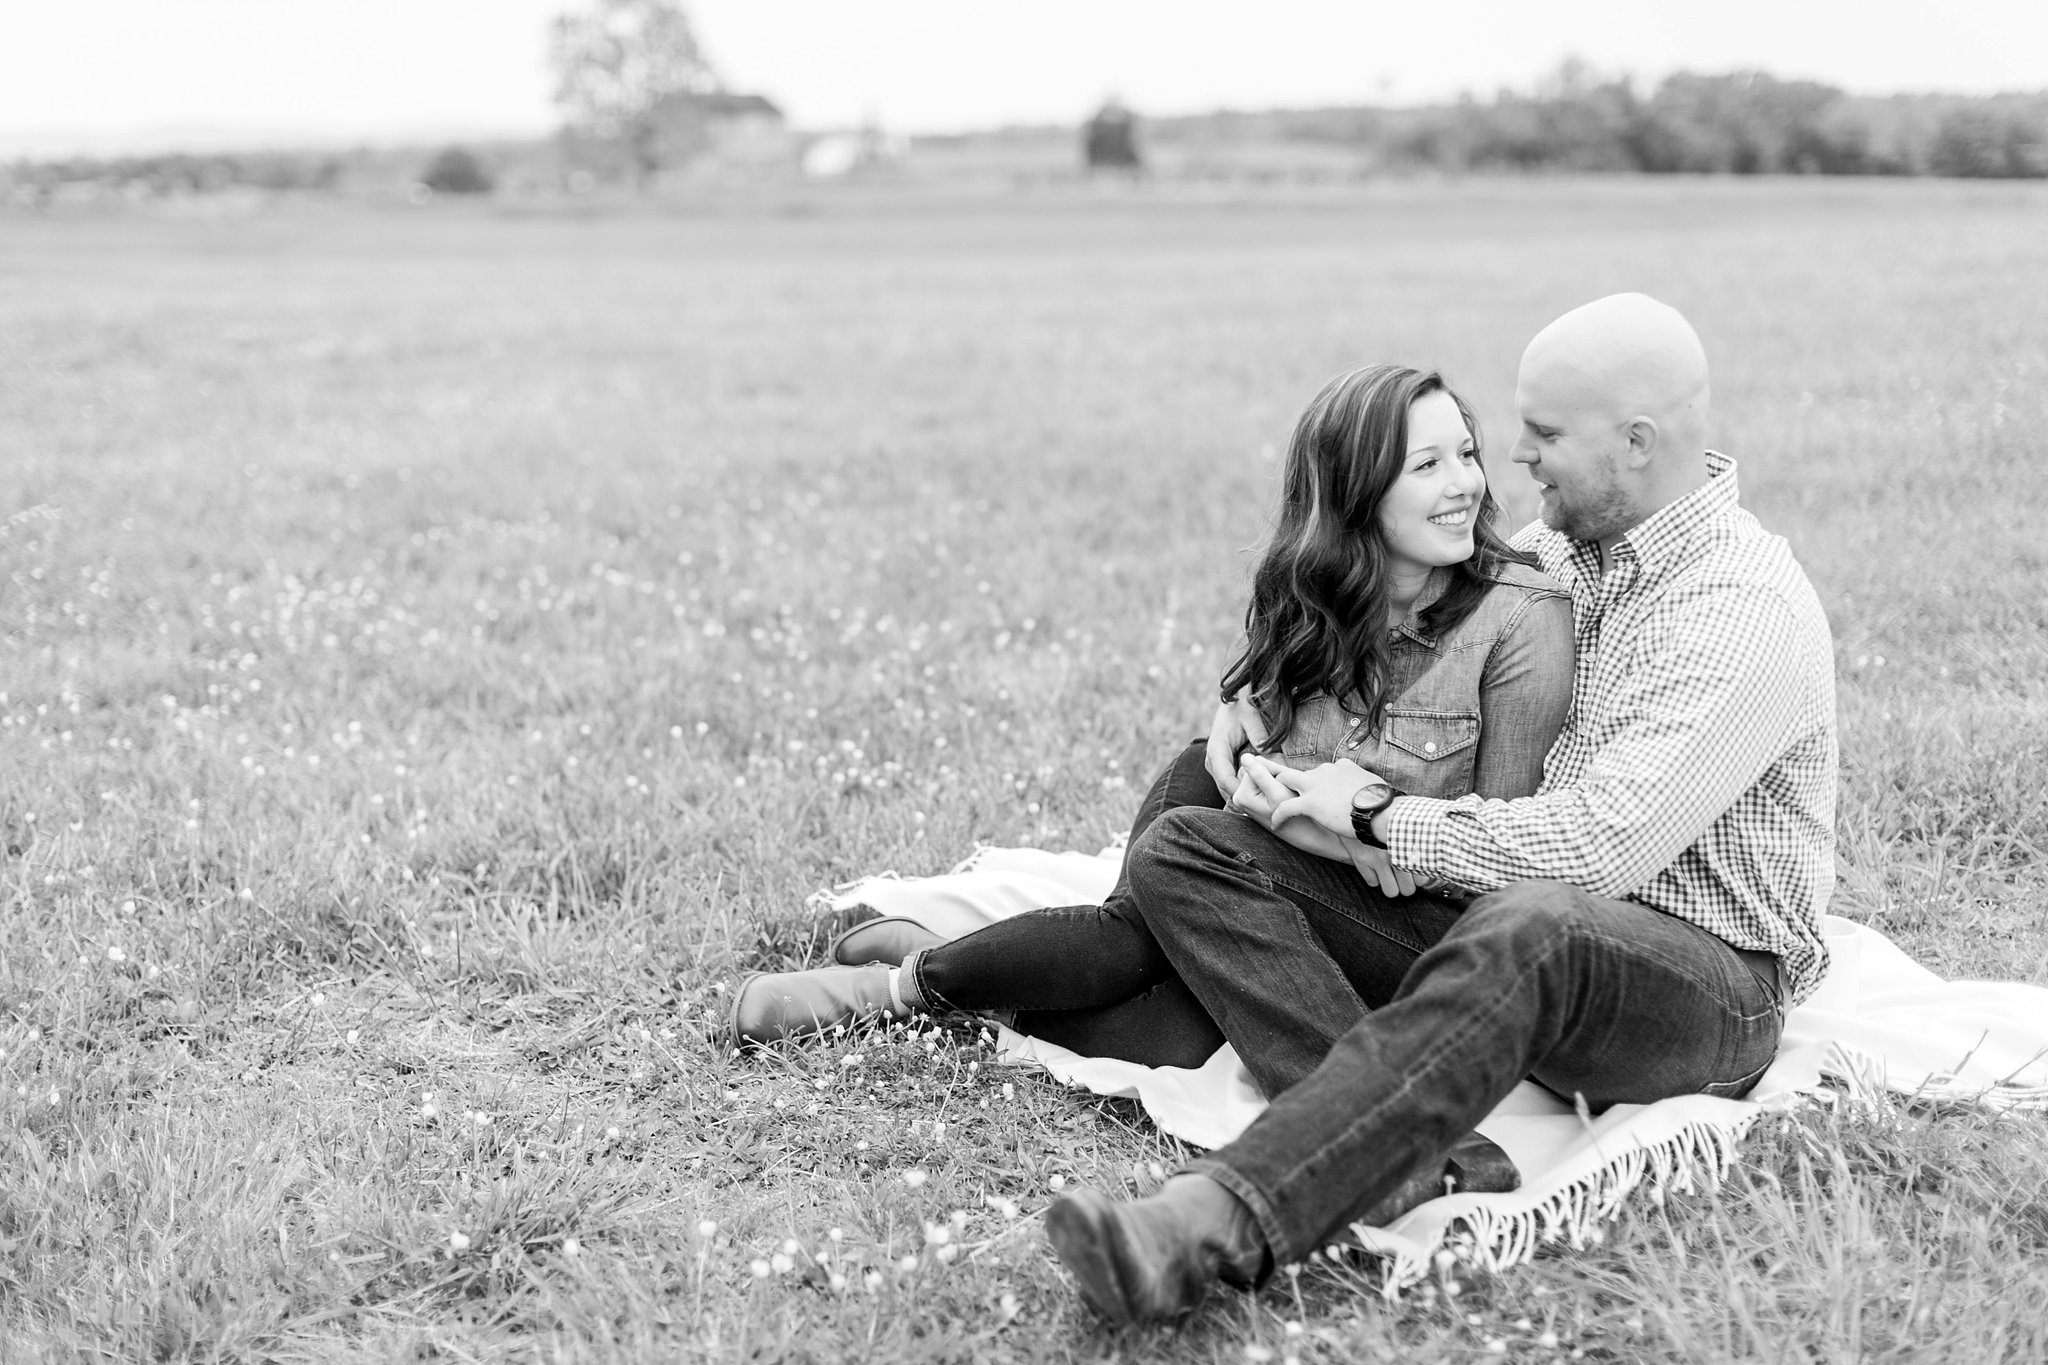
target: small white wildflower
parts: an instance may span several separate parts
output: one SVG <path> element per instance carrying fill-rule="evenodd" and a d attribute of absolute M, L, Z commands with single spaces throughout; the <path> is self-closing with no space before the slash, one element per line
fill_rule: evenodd
<path fill-rule="evenodd" d="M 700 1221 L 696 1228 L 701 1238 L 709 1239 L 714 1236 L 718 1230 L 718 1222 L 708 1219 Z"/>
<path fill-rule="evenodd" d="M 901 1179 L 906 1185 L 914 1189 L 921 1187 L 929 1178 L 926 1171 L 916 1168 L 912 1168 L 902 1172 Z"/>
<path fill-rule="evenodd" d="M 1546 1330 L 1535 1339 L 1539 1348 L 1546 1350 L 1555 1350 L 1559 1344 L 1559 1338 L 1555 1331 Z"/>
<path fill-rule="evenodd" d="M 879 1271 L 871 1270 L 863 1275 L 863 1284 L 868 1290 L 873 1291 L 880 1288 L 883 1282 L 883 1276 Z"/>
<path fill-rule="evenodd" d="M 450 1233 L 449 1244 L 454 1251 L 460 1252 L 468 1250 L 472 1246 L 471 1238 L 466 1234 L 460 1231 Z"/>
<path fill-rule="evenodd" d="M 848 1284 L 846 1277 L 842 1274 L 835 1272 L 829 1276 L 828 1284 L 831 1290 L 836 1293 L 844 1292 Z"/>
<path fill-rule="evenodd" d="M 756 1258 L 750 1262 L 749 1269 L 755 1279 L 766 1279 L 772 1272 L 771 1264 L 767 1260 Z"/>
<path fill-rule="evenodd" d="M 1049 1179 L 1048 1184 L 1050 1189 L 1055 1192 L 1063 1190 L 1066 1184 L 1066 1177 L 1062 1174 L 1055 1173 Z"/>
<path fill-rule="evenodd" d="M 562 1244 L 562 1249 L 566 1255 L 573 1257 L 579 1255 L 581 1249 L 579 1240 L 574 1237 L 567 1237 Z"/>
<path fill-rule="evenodd" d="M 471 1116 L 473 1124 L 480 1129 L 490 1126 L 493 1117 L 484 1111 L 473 1111 Z"/>
<path fill-rule="evenodd" d="M 606 1130 L 606 1138 L 610 1141 L 618 1141 L 622 1135 L 619 1126 L 609 1126 Z"/>
<path fill-rule="evenodd" d="M 952 1236 L 952 1229 L 945 1224 L 935 1223 L 929 1223 L 924 1226 L 924 1237 L 927 1244 L 934 1245 L 944 1245 L 950 1241 Z"/>
<path fill-rule="evenodd" d="M 1019 1301 L 1014 1293 L 1005 1291 L 997 1302 L 1004 1324 L 1015 1318 L 1021 1309 Z"/>
<path fill-rule="evenodd" d="M 352 1048 L 358 1044 L 359 1038 L 359 1031 L 352 1029 L 347 1032 L 345 1040 L 347 1045 Z"/>
<path fill-rule="evenodd" d="M 788 1274 L 794 1267 L 794 1259 L 789 1255 L 778 1251 L 770 1259 L 771 1266 L 776 1274 Z"/>
<path fill-rule="evenodd" d="M 904 1273 L 912 1273 L 917 1267 L 917 1258 L 915 1254 L 905 1254 L 898 1263 L 899 1270 Z"/>
<path fill-rule="evenodd" d="M 1245 1345 L 1243 1352 L 1245 1359 L 1255 1365 L 1261 1365 L 1274 1359 L 1274 1352 L 1269 1348 L 1256 1343 Z"/>
<path fill-rule="evenodd" d="M 958 1256 L 959 1249 L 956 1245 L 946 1244 L 939 1247 L 935 1257 L 942 1263 L 949 1263 Z"/>
<path fill-rule="evenodd" d="M 842 1242 L 843 1238 L 843 1233 L 841 1229 L 836 1226 L 828 1230 L 827 1237 L 835 1246 Z"/>

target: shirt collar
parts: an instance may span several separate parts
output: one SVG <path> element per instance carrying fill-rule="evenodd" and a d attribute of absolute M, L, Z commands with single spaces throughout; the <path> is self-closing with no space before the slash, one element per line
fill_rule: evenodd
<path fill-rule="evenodd" d="M 1446 594 L 1451 585 L 1452 575 L 1449 569 L 1440 567 L 1432 570 L 1423 590 L 1402 622 L 1394 628 L 1394 633 L 1401 634 L 1427 647 L 1434 648 L 1439 640 L 1437 636 L 1425 630 L 1422 624 L 1422 615 Z"/>
<path fill-rule="evenodd" d="M 1622 539 L 1637 560 L 1639 573 L 1660 571 L 1681 557 L 1687 545 L 1701 529 L 1739 505 L 1736 461 L 1711 450 L 1706 452 L 1708 480 L 1624 533 Z"/>
<path fill-rule="evenodd" d="M 1711 449 L 1705 453 L 1708 475 L 1706 482 L 1626 531 L 1614 547 L 1612 579 L 1603 579 L 1598 546 L 1595 542 L 1561 538 L 1566 548 L 1563 567 L 1589 591 L 1604 591 L 1656 576 L 1682 558 L 1686 547 L 1700 530 L 1739 504 L 1736 461 Z"/>

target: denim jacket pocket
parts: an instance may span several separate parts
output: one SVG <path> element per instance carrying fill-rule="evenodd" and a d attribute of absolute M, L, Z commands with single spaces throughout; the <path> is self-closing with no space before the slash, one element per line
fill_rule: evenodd
<path fill-rule="evenodd" d="M 1384 742 L 1425 762 L 1440 762 L 1462 754 L 1478 745 L 1481 721 L 1478 712 L 1445 712 L 1390 707 L 1386 710 L 1383 734 Z"/>

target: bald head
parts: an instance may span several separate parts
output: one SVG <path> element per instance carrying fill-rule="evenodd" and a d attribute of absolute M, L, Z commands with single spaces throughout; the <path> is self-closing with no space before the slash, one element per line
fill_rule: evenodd
<path fill-rule="evenodd" d="M 1567 312 L 1540 332 L 1524 351 L 1516 393 L 1525 429 L 1514 454 L 1545 489 L 1544 520 L 1576 537 L 1606 542 L 1706 480 L 1705 444 L 1709 386 L 1706 358 L 1697 334 L 1678 311 L 1643 294 L 1611 295 Z"/>
<path fill-rule="evenodd" d="M 1679 311 L 1638 292 L 1608 296 L 1567 312 L 1538 333 L 1524 352 L 1519 383 L 1540 388 L 1545 396 L 1609 416 L 1618 423 L 1645 416 L 1659 425 L 1666 453 L 1697 457 L 1703 452 L 1709 387 L 1706 357 L 1697 334 Z"/>

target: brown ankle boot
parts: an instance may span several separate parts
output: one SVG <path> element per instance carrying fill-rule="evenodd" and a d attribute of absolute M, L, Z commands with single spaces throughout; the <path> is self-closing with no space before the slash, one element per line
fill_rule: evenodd
<path fill-rule="evenodd" d="M 1271 1269 L 1271 1255 L 1251 1213 L 1235 1196 L 1205 1176 L 1178 1176 L 1154 1197 L 1121 1203 L 1093 1190 L 1080 1189 L 1055 1201 L 1046 1214 L 1047 1233 L 1062 1263 L 1073 1274 L 1084 1297 L 1101 1313 L 1118 1323 L 1161 1321 L 1183 1316 L 1198 1307 L 1215 1279 L 1242 1286 L 1257 1285 Z"/>

